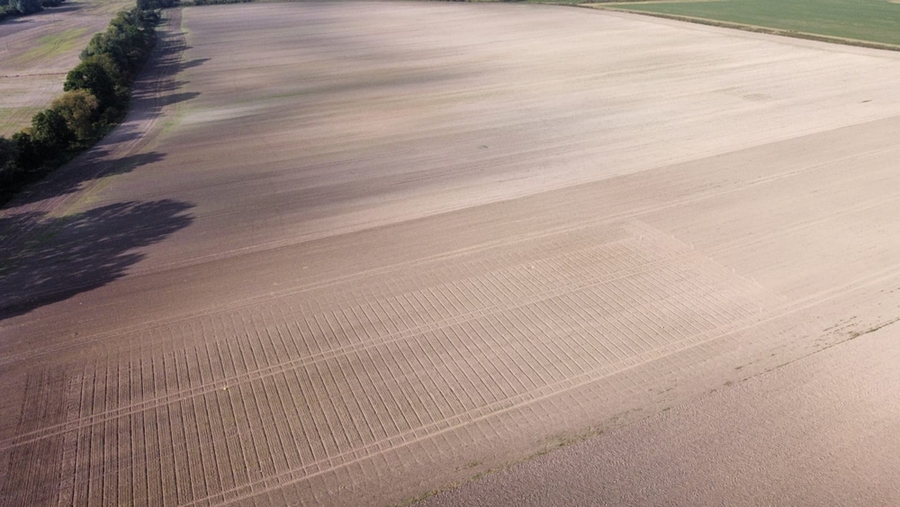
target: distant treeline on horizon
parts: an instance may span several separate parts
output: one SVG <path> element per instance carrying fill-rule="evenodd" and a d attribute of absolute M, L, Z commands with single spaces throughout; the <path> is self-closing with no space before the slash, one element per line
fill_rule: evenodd
<path fill-rule="evenodd" d="M 27 15 L 42 11 L 46 7 L 54 7 L 61 4 L 66 0 L 0 0 L 0 20 L 10 17 Z"/>

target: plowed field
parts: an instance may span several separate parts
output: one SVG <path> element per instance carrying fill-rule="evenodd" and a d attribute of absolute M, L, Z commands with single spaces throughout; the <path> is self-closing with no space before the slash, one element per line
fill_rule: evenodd
<path fill-rule="evenodd" d="M 133 115 L 110 139 L 1 212 L 0 331 L 0 493 L 22 505 L 382 505 L 405 501 L 596 432 L 631 422 L 894 323 L 900 316 L 900 192 L 900 95 L 900 55 L 599 11 L 532 5 L 383 2 L 308 2 L 189 8 L 171 11 L 160 54 L 140 83 Z"/>

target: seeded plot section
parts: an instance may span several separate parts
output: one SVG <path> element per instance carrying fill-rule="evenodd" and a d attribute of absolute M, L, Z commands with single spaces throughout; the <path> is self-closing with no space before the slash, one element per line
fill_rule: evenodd
<path fill-rule="evenodd" d="M 761 290 L 680 243 L 638 222 L 563 232 L 529 240 L 521 248 L 476 252 L 454 259 L 425 263 L 281 298 L 233 313 L 220 313 L 146 330 L 126 341 L 153 346 L 127 348 L 98 361 L 68 368 L 61 410 L 66 421 L 45 426 L 45 416 L 26 422 L 42 429 L 23 433 L 3 445 L 17 453 L 52 445 L 59 449 L 61 460 L 59 505 L 157 505 L 213 505 L 250 495 L 273 486 L 335 472 L 355 462 L 407 446 L 423 446 L 435 436 L 465 426 L 490 424 L 494 413 L 546 399 L 633 366 L 678 353 L 699 338 L 712 339 L 739 324 L 753 324 L 761 312 Z"/>

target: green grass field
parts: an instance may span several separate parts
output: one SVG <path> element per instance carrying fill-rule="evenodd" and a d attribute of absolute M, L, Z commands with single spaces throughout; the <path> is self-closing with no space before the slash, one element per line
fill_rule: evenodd
<path fill-rule="evenodd" d="M 900 46 L 900 3 L 893 3 L 888 0 L 708 0 L 699 2 L 659 2 L 616 4 L 603 5 L 631 11 L 693 17 L 722 22 L 769 28 L 785 31 L 888 44 Z"/>

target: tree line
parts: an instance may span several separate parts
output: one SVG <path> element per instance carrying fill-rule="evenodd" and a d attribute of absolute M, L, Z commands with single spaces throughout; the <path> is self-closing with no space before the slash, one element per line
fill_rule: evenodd
<path fill-rule="evenodd" d="M 132 84 L 156 42 L 155 28 L 160 18 L 158 8 L 172 5 L 174 0 L 138 0 L 135 8 L 117 13 L 105 32 L 94 35 L 80 55 L 80 63 L 67 74 L 63 87 L 65 93 L 53 100 L 50 107 L 34 115 L 30 126 L 12 135 L 10 139 L 0 137 L 0 203 L 4 202 L 28 184 L 37 180 L 95 143 L 123 118 L 126 112 Z"/>
<path fill-rule="evenodd" d="M 41 11 L 46 7 L 53 7 L 62 4 L 65 0 L 0 0 L 0 20 L 9 17 L 32 14 Z"/>

